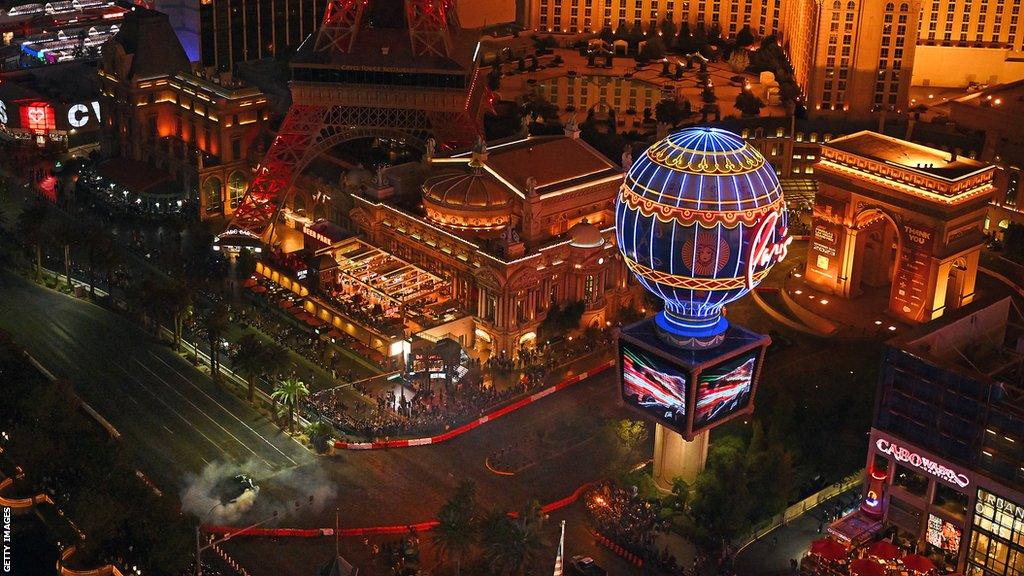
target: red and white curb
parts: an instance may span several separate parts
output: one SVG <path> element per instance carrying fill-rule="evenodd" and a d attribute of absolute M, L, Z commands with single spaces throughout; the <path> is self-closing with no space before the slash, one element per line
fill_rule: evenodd
<path fill-rule="evenodd" d="M 407 524 L 358 528 L 346 528 L 338 531 L 338 536 L 345 537 L 380 535 L 396 535 L 405 534 L 411 531 L 420 532 L 430 531 L 440 523 L 436 519 L 424 522 Z M 335 536 L 335 528 L 251 528 L 238 534 L 233 538 L 242 537 L 287 537 L 304 538 L 331 537 Z M 595 483 L 586 483 L 574 490 L 569 496 L 544 505 L 541 509 L 542 513 L 547 514 L 565 507 L 577 501 Z M 239 532 L 241 529 L 236 527 L 213 525 L 205 525 L 201 528 L 205 534 L 223 536 Z M 516 513 L 512 512 L 510 516 L 515 517 Z"/>
<path fill-rule="evenodd" d="M 554 393 L 569 387 L 614 366 L 615 360 L 611 359 L 595 367 L 566 379 L 558 383 L 496 410 L 459 427 L 436 436 L 422 438 L 399 440 L 355 443 L 351 442 L 336 441 L 334 445 L 336 449 L 349 450 L 367 450 L 429 445 L 443 442 L 465 433 L 485 423 L 492 421 L 542 399 Z"/>

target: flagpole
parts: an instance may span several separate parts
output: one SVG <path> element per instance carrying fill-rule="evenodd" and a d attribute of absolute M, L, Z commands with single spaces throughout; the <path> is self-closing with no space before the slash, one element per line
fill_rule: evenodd
<path fill-rule="evenodd" d="M 556 557 L 553 576 L 563 576 L 564 548 L 565 520 L 561 520 L 561 533 L 557 556 Z"/>

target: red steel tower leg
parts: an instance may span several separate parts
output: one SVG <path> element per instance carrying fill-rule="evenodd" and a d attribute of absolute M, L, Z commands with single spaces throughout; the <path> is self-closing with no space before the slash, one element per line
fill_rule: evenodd
<path fill-rule="evenodd" d="M 406 18 L 414 55 L 424 55 L 433 54 L 444 57 L 449 55 L 451 51 L 451 38 L 449 34 L 449 27 L 455 28 L 457 24 L 455 0 L 405 0 Z"/>
<path fill-rule="evenodd" d="M 243 230 L 262 237 L 268 241 L 272 239 L 272 229 L 279 211 L 285 204 L 293 176 L 307 152 L 316 142 L 331 107 L 293 104 L 282 124 L 277 136 L 256 171 L 228 229 Z"/>
<path fill-rule="evenodd" d="M 318 52 L 336 50 L 346 53 L 352 51 L 368 0 L 330 0 L 326 7 L 322 25 L 318 32 L 314 50 Z"/>

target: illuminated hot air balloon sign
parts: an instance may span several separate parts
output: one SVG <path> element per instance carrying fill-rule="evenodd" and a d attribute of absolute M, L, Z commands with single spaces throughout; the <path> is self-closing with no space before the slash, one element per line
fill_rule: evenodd
<path fill-rule="evenodd" d="M 724 130 L 703 127 L 683 129 L 652 145 L 630 168 L 615 202 L 618 243 L 626 262 L 645 288 L 665 302 L 665 308 L 655 319 L 660 337 L 683 348 L 711 347 L 720 342 L 728 326 L 721 309 L 756 287 L 786 255 L 791 239 L 787 234 L 787 215 L 781 187 L 774 170 L 761 154 L 737 135 Z"/>

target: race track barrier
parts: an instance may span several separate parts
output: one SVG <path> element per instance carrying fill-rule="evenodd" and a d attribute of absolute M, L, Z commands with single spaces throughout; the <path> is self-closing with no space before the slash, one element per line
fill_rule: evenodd
<path fill-rule="evenodd" d="M 64 564 L 75 552 L 75 546 L 72 545 L 62 551 L 57 564 L 58 573 L 62 576 L 123 576 L 123 573 L 115 566 L 109 564 L 99 568 L 88 570 L 73 570 L 64 566 Z"/>
<path fill-rule="evenodd" d="M 36 505 L 46 503 L 51 505 L 55 504 L 48 494 L 39 494 L 28 498 L 10 499 L 0 495 L 0 506 L 16 510 L 27 510 Z M 12 478 L 6 478 L 0 482 L 0 492 L 13 484 Z"/>
<path fill-rule="evenodd" d="M 398 440 L 354 443 L 350 442 L 336 441 L 334 448 L 348 450 L 366 450 L 409 447 L 435 444 L 443 442 L 463 434 L 485 423 L 492 421 L 540 400 L 554 393 L 567 388 L 588 378 L 598 374 L 614 366 L 616 361 L 612 359 L 602 363 L 596 367 L 566 379 L 558 383 L 496 410 L 454 429 L 432 437 Z"/>
<path fill-rule="evenodd" d="M 280 537 L 303 538 L 330 537 L 335 536 L 335 528 L 255 528 L 246 530 L 235 527 L 214 525 L 205 525 L 201 528 L 205 533 L 220 536 L 227 536 L 243 532 L 231 537 Z M 399 535 L 406 534 L 411 531 L 422 532 L 430 531 L 440 523 L 436 519 L 424 522 L 406 524 L 342 529 L 338 531 L 338 536 L 345 537 L 356 537 L 378 535 Z M 542 506 L 541 510 L 544 515 L 565 507 L 577 501 L 595 483 L 586 483 L 576 489 L 569 496 Z M 514 518 L 518 514 L 514 512 L 510 512 L 509 516 Z"/>

